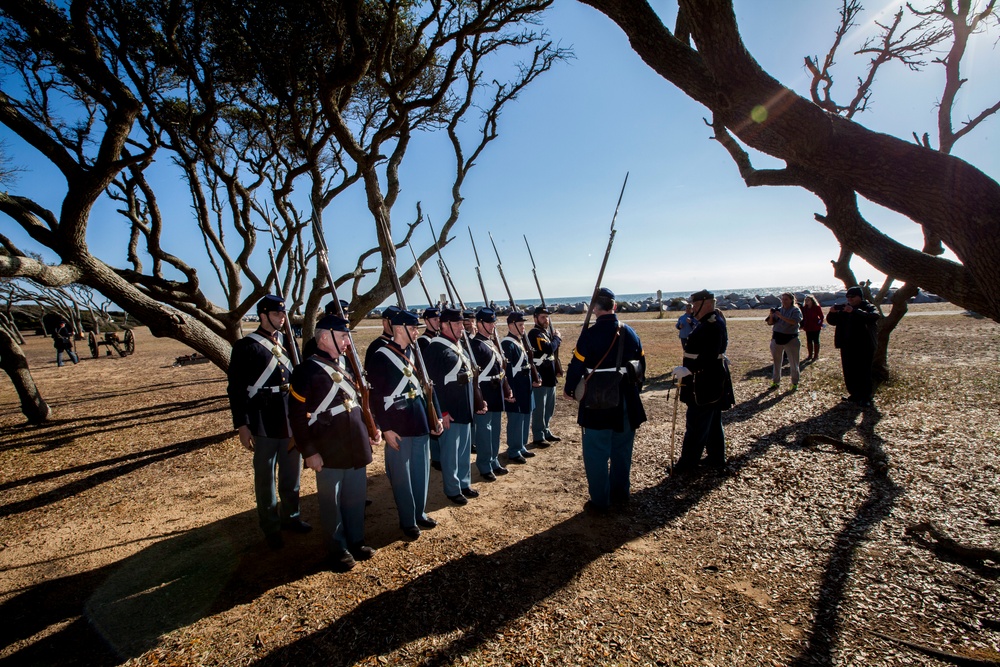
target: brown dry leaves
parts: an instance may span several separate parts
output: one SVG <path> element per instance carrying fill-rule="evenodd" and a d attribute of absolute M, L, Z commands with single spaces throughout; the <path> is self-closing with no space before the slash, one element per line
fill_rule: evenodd
<path fill-rule="evenodd" d="M 439 473 L 432 473 L 429 509 L 441 525 L 412 543 L 402 542 L 380 452 L 370 469 L 368 539 L 379 552 L 344 576 L 325 571 L 320 536 L 286 536 L 286 549 L 275 555 L 261 546 L 253 509 L 248 457 L 231 434 L 222 374 L 211 366 L 170 367 L 185 348 L 140 332 L 134 357 L 87 359 L 76 368 L 55 369 L 49 342 L 33 338 L 28 350 L 37 381 L 58 412 L 54 422 L 39 429 L 22 428 L 10 385 L 0 388 L 2 519 L 0 526 L 0 611 L 6 620 L 0 657 L 23 663 L 186 665 L 278 664 L 595 665 L 940 664 L 932 658 L 867 632 L 873 630 L 967 655 L 998 656 L 998 571 L 993 565 L 943 558 L 904 532 L 912 524 L 929 519 L 966 544 L 1000 547 L 1000 503 L 997 414 L 1000 407 L 997 324 L 957 314 L 907 318 L 893 341 L 894 381 L 877 396 L 878 410 L 860 411 L 842 407 L 839 362 L 829 330 L 823 333 L 823 359 L 805 369 L 798 393 L 769 392 L 768 327 L 733 314 L 730 350 L 740 405 L 725 415 L 731 470 L 683 481 L 665 479 L 674 403 L 661 380 L 680 358 L 673 321 L 629 317 L 646 345 L 650 383 L 645 399 L 650 421 L 639 430 L 634 453 L 632 508 L 620 515 L 595 519 L 580 513 L 586 493 L 574 407 L 560 398 L 556 429 L 565 439 L 493 485 L 473 480 L 483 496 L 458 509 L 442 498 Z M 313 475 L 303 474 L 303 512 L 318 525 Z M 820 434 L 851 445 L 802 444 L 808 434 Z M 678 415 L 677 450 L 683 433 L 684 405 Z M 889 465 L 884 476 L 870 462 L 883 458 Z"/>

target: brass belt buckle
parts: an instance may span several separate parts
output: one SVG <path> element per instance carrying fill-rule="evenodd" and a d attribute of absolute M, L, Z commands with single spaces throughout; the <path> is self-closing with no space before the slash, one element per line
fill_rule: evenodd
<path fill-rule="evenodd" d="M 349 398 L 346 398 L 343 403 L 345 409 L 347 413 L 351 412 L 355 406 L 355 404 L 353 400 Z"/>

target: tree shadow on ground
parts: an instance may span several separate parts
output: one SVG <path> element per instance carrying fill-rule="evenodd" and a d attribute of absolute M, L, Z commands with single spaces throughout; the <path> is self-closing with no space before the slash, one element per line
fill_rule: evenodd
<path fill-rule="evenodd" d="M 180 418 L 194 417 L 228 410 L 227 396 L 216 396 L 183 401 L 155 404 L 118 412 L 114 415 L 97 415 L 54 420 L 35 425 L 30 429 L 22 429 L 17 437 L 0 447 L 0 451 L 35 446 L 39 447 L 38 452 L 53 450 L 79 439 L 120 430 L 119 424 L 140 421 L 146 426 L 157 423 L 174 421 Z"/>
<path fill-rule="evenodd" d="M 427 665 L 446 665 L 503 633 L 534 606 L 569 584 L 585 567 L 629 542 L 683 516 L 727 479 L 747 467 L 775 444 L 785 444 L 788 438 L 818 432 L 840 438 L 853 427 L 852 414 L 836 409 L 784 428 L 757 441 L 748 451 L 730 460 L 724 472 L 710 472 L 681 480 L 670 478 L 633 494 L 629 515 L 608 518 L 578 514 L 546 530 L 492 554 L 469 553 L 420 576 L 404 586 L 367 599 L 331 625 L 263 657 L 258 665 L 352 665 L 400 648 L 419 638 L 457 633 L 461 636 L 421 663 Z M 843 593 L 843 583 L 822 596 L 816 614 L 826 622 L 835 621 Z M 824 580 L 845 577 L 851 562 L 840 553 L 843 540 L 839 540 Z M 841 535 L 853 536 L 859 525 L 872 526 L 888 510 L 879 505 L 874 512 L 862 508 L 863 519 L 846 526 Z M 380 619 L 375 629 L 372 619 Z"/>
<path fill-rule="evenodd" d="M 103 468 L 108 468 L 91 474 L 46 492 L 21 500 L 0 505 L 0 517 L 10 516 L 46 506 L 131 473 L 141 468 L 223 442 L 232 437 L 231 431 L 215 434 L 136 453 L 55 471 L 6 483 L 0 486 L 0 492 L 28 484 L 39 483 L 67 475 Z"/>
<path fill-rule="evenodd" d="M 0 604 L 0 646 L 9 646 L 56 627 L 52 632 L 0 659 L 0 665 L 83 665 L 101 667 L 120 664 L 153 648 L 162 635 L 233 607 L 252 601 L 272 589 L 322 570 L 324 551 L 317 531 L 305 536 L 287 535 L 285 549 L 273 553 L 261 542 L 255 509 L 195 529 L 152 538 L 166 537 L 131 556 L 97 569 L 45 581 L 14 594 Z M 317 514 L 315 495 L 303 499 L 303 510 Z"/>
<path fill-rule="evenodd" d="M 677 383 L 671 371 L 653 377 L 647 378 L 643 386 L 643 390 L 647 392 L 649 391 L 664 390 L 670 391 L 677 388 Z"/>

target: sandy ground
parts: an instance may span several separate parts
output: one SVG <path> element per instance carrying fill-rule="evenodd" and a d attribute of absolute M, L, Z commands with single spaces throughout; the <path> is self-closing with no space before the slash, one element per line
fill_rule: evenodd
<path fill-rule="evenodd" d="M 897 331 L 892 356 L 894 376 L 868 411 L 842 406 L 839 361 L 828 330 L 821 360 L 803 369 L 801 390 L 770 392 L 769 330 L 755 313 L 733 313 L 729 331 L 738 405 L 725 416 L 730 465 L 726 473 L 667 478 L 674 402 L 665 380 L 680 356 L 673 321 L 629 315 L 646 348 L 651 367 L 644 401 L 651 420 L 640 428 L 635 446 L 632 507 L 608 518 L 583 514 L 586 490 L 574 404 L 559 398 L 554 430 L 565 438 L 494 484 L 472 479 L 482 496 L 461 508 L 444 499 L 439 474 L 432 470 L 429 511 L 441 524 L 410 543 L 400 533 L 380 451 L 369 469 L 368 540 L 379 552 L 346 575 L 326 571 L 319 535 L 287 535 L 285 549 L 272 553 L 263 544 L 255 521 L 249 454 L 240 448 L 231 428 L 223 374 L 211 365 L 172 366 L 185 347 L 137 329 L 135 356 L 85 358 L 76 366 L 56 367 L 51 341 L 31 336 L 26 347 L 36 381 L 56 414 L 42 427 L 25 427 L 10 383 L 0 384 L 0 664 L 159 665 L 311 664 L 546 665 L 648 664 L 735 665 L 945 664 L 932 653 L 1000 660 L 1000 562 L 956 556 L 924 534 L 907 535 L 907 527 L 930 520 L 965 546 L 1000 547 L 999 330 L 996 324 L 938 304 L 920 307 Z M 314 476 L 302 475 L 303 514 L 318 525 Z M 685 421 L 682 404 L 677 425 L 678 448 Z M 357 335 L 362 344 L 377 332 L 364 327 Z M 829 440 L 807 445 L 808 434 L 824 434 Z M 572 317 L 564 317 L 564 333 L 572 340 Z"/>

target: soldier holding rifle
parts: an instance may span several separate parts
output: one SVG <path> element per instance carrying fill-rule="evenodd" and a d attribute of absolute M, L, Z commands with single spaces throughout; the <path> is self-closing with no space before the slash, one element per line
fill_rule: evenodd
<path fill-rule="evenodd" d="M 275 549 L 283 547 L 282 528 L 301 533 L 308 532 L 312 527 L 300 518 L 299 496 L 301 457 L 297 451 L 289 448 L 288 403 L 289 384 L 293 366 L 289 349 L 281 332 L 286 322 L 284 299 L 268 294 L 257 303 L 260 327 L 233 345 L 228 373 L 228 393 L 234 425 L 243 447 L 253 452 L 254 485 L 258 519 L 268 545 Z M 274 492 L 277 472 L 277 498 Z"/>
<path fill-rule="evenodd" d="M 533 405 L 532 388 L 538 385 L 537 381 L 533 382 L 531 362 L 522 345 L 524 337 L 524 315 L 518 312 L 512 312 L 507 319 L 508 333 L 500 342 L 506 363 L 506 370 L 508 382 L 513 392 L 515 402 L 505 404 L 507 415 L 507 452 L 508 462 L 524 464 L 527 458 L 535 457 L 535 453 L 527 449 L 529 433 L 529 420 Z"/>
<path fill-rule="evenodd" d="M 372 384 L 370 398 L 371 408 L 385 440 L 385 465 L 395 500 L 401 528 L 406 538 L 415 539 L 421 535 L 421 528 L 430 529 L 438 524 L 425 513 L 429 476 L 429 437 L 431 430 L 428 420 L 428 410 L 413 357 L 419 319 L 415 313 L 397 309 L 391 319 L 392 339 L 368 357 L 365 367 Z M 435 408 L 440 415 L 440 407 L 435 399 Z M 435 436 L 442 434 L 439 423 Z"/>
<path fill-rule="evenodd" d="M 431 341 L 440 334 L 441 325 L 440 320 L 440 309 L 432 306 L 425 309 L 422 315 L 425 323 L 425 331 L 418 337 L 416 342 L 421 352 L 426 354 L 427 348 Z M 438 470 L 441 470 L 440 444 L 439 437 L 432 433 L 430 437 L 430 456 L 431 466 Z"/>
<path fill-rule="evenodd" d="M 442 474 L 445 495 L 454 503 L 460 505 L 468 504 L 467 498 L 475 498 L 480 494 L 471 487 L 471 424 L 474 416 L 472 384 L 474 380 L 473 366 L 464 349 L 457 343 L 464 330 L 461 311 L 445 307 L 441 313 L 441 335 L 432 339 L 424 354 L 428 373 L 441 407 L 444 430 L 439 439 L 440 443 Z M 485 414 L 487 406 L 483 405 L 479 414 Z"/>
<path fill-rule="evenodd" d="M 647 419 L 639 393 L 645 372 L 645 357 L 640 339 L 631 327 L 619 321 L 616 315 L 616 301 L 612 291 L 602 287 L 596 291 L 591 307 L 596 323 L 581 333 L 566 374 L 566 395 L 579 401 L 578 422 L 583 428 L 583 456 L 590 497 L 584 508 L 591 513 L 605 513 L 613 506 L 622 507 L 628 503 L 630 492 L 630 474 L 635 431 Z M 604 384 L 612 390 L 604 393 L 605 402 L 598 401 L 598 383 Z"/>
<path fill-rule="evenodd" d="M 514 397 L 505 381 L 504 358 L 492 342 L 496 324 L 495 312 L 488 308 L 482 308 L 475 314 L 477 333 L 471 341 L 476 362 L 481 369 L 479 379 L 483 396 L 487 404 L 487 413 L 475 415 L 476 464 L 482 479 L 489 482 L 496 481 L 498 475 L 505 475 L 509 471 L 499 463 L 500 434 L 505 401 L 513 401 Z"/>
<path fill-rule="evenodd" d="M 554 412 L 557 378 L 557 374 L 561 374 L 561 369 L 557 369 L 557 356 L 561 341 L 560 331 L 551 329 L 549 310 L 542 305 L 533 312 L 534 326 L 526 335 L 531 348 L 532 361 L 537 369 L 541 381 L 541 385 L 533 388 L 534 408 L 531 421 L 531 428 L 533 436 L 533 446 L 543 448 L 562 439 L 551 432 L 549 425 Z"/>
<path fill-rule="evenodd" d="M 317 493 L 325 540 L 330 550 L 331 567 L 339 572 L 354 568 L 357 560 L 370 559 L 375 551 L 365 544 L 364 520 L 367 480 L 366 467 L 372 460 L 372 447 L 380 442 L 381 434 L 377 429 L 370 435 L 361 407 L 360 379 L 351 371 L 352 365 L 341 366 L 336 360 L 348 352 L 352 344 L 347 319 L 328 314 L 318 322 L 316 336 L 318 352 L 296 368 L 291 379 L 289 419 L 297 448 L 305 458 L 305 465 L 316 472 Z"/>

